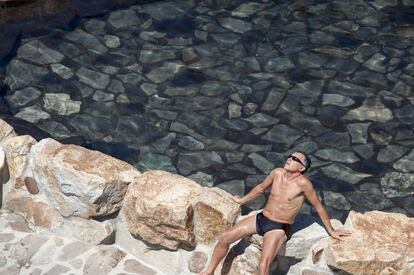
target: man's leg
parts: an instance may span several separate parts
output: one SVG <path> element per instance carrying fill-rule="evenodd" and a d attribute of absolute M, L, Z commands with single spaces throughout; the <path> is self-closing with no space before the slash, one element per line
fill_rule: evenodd
<path fill-rule="evenodd" d="M 209 266 L 204 272 L 200 273 L 200 275 L 214 274 L 215 269 L 220 262 L 226 255 L 229 249 L 230 244 L 246 236 L 256 233 L 256 215 L 253 215 L 241 221 L 231 228 L 227 230 L 221 234 L 212 254 Z"/>
<path fill-rule="evenodd" d="M 287 239 L 287 237 L 284 231 L 280 229 L 277 229 L 266 232 L 263 238 L 263 242 L 262 253 L 260 258 L 259 267 L 259 275 L 269 275 L 270 267 L 277 253 Z"/>

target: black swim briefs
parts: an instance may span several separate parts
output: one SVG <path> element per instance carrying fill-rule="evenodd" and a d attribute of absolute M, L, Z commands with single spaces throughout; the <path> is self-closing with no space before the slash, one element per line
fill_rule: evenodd
<path fill-rule="evenodd" d="M 262 212 L 261 212 L 257 214 L 256 219 L 256 230 L 259 235 L 263 236 L 266 232 L 277 229 L 283 229 L 287 237 L 290 224 L 273 221 L 264 216 Z"/>

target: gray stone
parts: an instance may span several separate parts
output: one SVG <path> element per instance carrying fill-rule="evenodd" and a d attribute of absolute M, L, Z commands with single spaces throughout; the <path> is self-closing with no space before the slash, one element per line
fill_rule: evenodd
<path fill-rule="evenodd" d="M 255 167 L 256 167 L 261 171 L 264 173 L 268 174 L 274 168 L 274 164 L 273 164 L 270 162 L 264 157 L 256 153 L 252 153 L 248 155 L 248 158 L 251 159 Z"/>
<path fill-rule="evenodd" d="M 196 132 L 183 123 L 174 121 L 174 122 L 171 123 L 170 130 L 173 131 L 190 135 L 195 138 L 203 142 L 204 143 L 208 141 L 208 139 L 202 135 Z"/>
<path fill-rule="evenodd" d="M 102 54 L 107 52 L 107 48 L 103 45 L 101 43 L 96 37 L 90 34 L 85 32 L 80 29 L 77 29 L 67 34 L 66 37 L 69 40 L 73 42 L 81 45 L 86 49 L 93 52 L 98 54 Z"/>
<path fill-rule="evenodd" d="M 178 145 L 179 145 L 189 150 L 203 150 L 205 147 L 203 143 L 190 136 L 184 136 L 179 140 Z"/>
<path fill-rule="evenodd" d="M 413 122 L 414 120 L 414 106 L 411 104 L 404 107 L 398 109 L 394 109 L 394 113 L 395 115 L 401 122 L 409 124 Z"/>
<path fill-rule="evenodd" d="M 360 145 L 352 146 L 353 150 L 360 156 L 366 159 L 369 159 L 375 154 L 373 145 L 371 144 L 362 144 L 364 145 Z"/>
<path fill-rule="evenodd" d="M 148 153 L 143 156 L 143 157 L 141 161 L 134 166 L 141 172 L 143 172 L 151 170 L 162 170 L 174 173 L 178 173 L 172 162 L 170 158 L 160 154 Z"/>
<path fill-rule="evenodd" d="M 348 182 L 352 184 L 356 184 L 362 180 L 372 175 L 361 173 L 356 172 L 349 168 L 344 165 L 338 164 L 331 164 L 331 165 L 324 167 L 321 168 L 324 174 L 329 177 L 335 179 L 342 180 L 340 181 Z"/>
<path fill-rule="evenodd" d="M 234 10 L 233 10 L 231 14 L 232 16 L 241 17 L 248 17 L 266 8 L 266 5 L 264 4 L 253 2 L 247 2 L 249 3 L 244 3 L 242 4 Z"/>
<path fill-rule="evenodd" d="M 5 83 L 9 85 L 12 90 L 22 88 L 37 83 L 39 79 L 49 74 L 49 70 L 43 67 L 38 66 L 29 64 L 24 62 L 17 59 L 13 59 L 7 67 L 7 74 L 4 80 Z"/>
<path fill-rule="evenodd" d="M 414 195 L 414 185 L 411 183 L 414 182 L 414 174 L 410 173 L 388 172 L 381 179 L 381 185 L 384 195 L 389 198 L 395 198 Z"/>
<path fill-rule="evenodd" d="M 139 57 L 139 61 L 142 63 L 146 63 L 150 64 L 168 60 L 176 59 L 177 58 L 177 54 L 175 49 L 153 49 L 149 50 L 141 50 Z"/>
<path fill-rule="evenodd" d="M 368 129 L 371 124 L 372 123 L 354 123 L 352 124 L 348 124 L 347 127 L 352 139 L 352 143 L 364 143 L 364 145 L 367 141 L 368 133 Z"/>
<path fill-rule="evenodd" d="M 277 119 L 273 117 L 263 113 L 257 113 L 245 119 L 244 120 L 250 123 L 255 127 L 264 127 L 276 124 L 279 122 L 279 119 Z"/>
<path fill-rule="evenodd" d="M 241 116 L 241 111 L 242 107 L 240 105 L 230 102 L 228 106 L 228 116 L 230 119 L 235 118 L 237 118 Z"/>
<path fill-rule="evenodd" d="M 20 118 L 27 121 L 32 123 L 36 123 L 40 121 L 41 120 L 47 119 L 51 117 L 50 114 L 44 111 L 37 106 L 31 106 L 23 109 L 18 113 L 15 116 L 15 117 Z"/>
<path fill-rule="evenodd" d="M 8 103 L 14 108 L 18 108 L 22 107 L 31 102 L 37 99 L 41 94 L 41 93 L 38 89 L 31 87 L 29 87 L 22 90 L 16 90 L 14 94 L 6 96 L 5 97 Z"/>
<path fill-rule="evenodd" d="M 167 86 L 164 92 L 163 93 L 170 96 L 189 96 L 189 97 L 193 96 L 198 92 L 198 88 L 197 86 L 193 86 L 179 87 Z"/>
<path fill-rule="evenodd" d="M 93 100 L 98 101 L 113 101 L 114 99 L 114 95 L 112 94 L 103 92 L 99 90 L 97 90 L 94 94 L 92 98 Z"/>
<path fill-rule="evenodd" d="M 393 118 L 392 111 L 385 107 L 382 103 L 378 98 L 367 98 L 362 106 L 351 110 L 347 112 L 347 114 L 342 118 L 353 120 L 368 120 L 382 122 L 387 122 Z"/>
<path fill-rule="evenodd" d="M 330 104 L 339 106 L 346 107 L 353 105 L 356 102 L 349 97 L 344 96 L 336 94 L 324 94 L 322 98 L 322 105 Z"/>
<path fill-rule="evenodd" d="M 110 13 L 109 17 L 108 18 L 108 23 L 112 25 L 114 28 L 118 29 L 123 28 L 134 25 L 139 25 L 140 21 L 137 15 L 134 10 L 129 9 L 126 9 L 122 10 L 118 10 Z"/>
<path fill-rule="evenodd" d="M 74 101 L 70 99 L 70 95 L 68 94 L 59 94 L 52 93 L 48 94 L 45 94 L 43 99 L 44 103 L 44 107 L 46 110 L 55 112 L 63 116 L 71 115 L 72 114 L 77 113 L 80 111 L 81 101 Z"/>
<path fill-rule="evenodd" d="M 86 67 L 81 67 L 75 74 L 79 77 L 80 81 L 96 89 L 102 89 L 102 90 L 106 88 L 110 82 L 109 75 L 85 68 Z"/>
<path fill-rule="evenodd" d="M 199 92 L 204 95 L 207 96 L 219 96 L 219 95 L 223 96 L 227 95 L 230 91 L 228 87 L 219 82 L 213 81 L 208 81 L 204 83 Z M 241 102 L 237 102 L 240 103 L 241 105 Z"/>
<path fill-rule="evenodd" d="M 61 77 L 66 80 L 72 78 L 74 75 L 73 70 L 61 64 L 51 64 L 51 67 L 52 71 Z"/>
<path fill-rule="evenodd" d="M 48 47 L 38 40 L 33 40 L 23 45 L 18 49 L 17 54 L 18 57 L 32 62 L 37 64 L 44 65 L 52 63 L 57 63 L 62 61 L 66 57 L 59 52 Z"/>
<path fill-rule="evenodd" d="M 162 129 L 150 120 L 143 117 L 139 114 L 135 114 L 127 117 L 119 117 L 115 130 L 111 129 L 112 132 L 114 132 L 114 139 L 119 142 L 126 143 L 136 146 L 140 146 L 148 143 L 156 139 L 163 137 L 167 133 L 164 133 Z"/>
<path fill-rule="evenodd" d="M 397 145 L 387 145 L 386 147 L 382 148 L 379 152 L 377 156 L 377 160 L 380 162 L 392 162 L 399 158 L 403 155 L 409 151 L 409 148 L 403 146 Z M 403 171 L 406 172 L 408 171 Z"/>
<path fill-rule="evenodd" d="M 392 207 L 394 205 L 391 200 L 390 200 L 383 195 L 381 190 L 378 185 L 379 184 L 373 183 L 365 183 L 360 186 L 360 191 L 349 192 L 345 193 L 347 199 L 355 204 L 364 206 L 374 210 L 380 210 Z"/>
<path fill-rule="evenodd" d="M 187 175 L 194 171 L 216 165 L 224 164 L 222 158 L 217 153 L 213 151 L 214 152 L 204 152 L 184 153 L 180 153 L 178 159 L 178 171 L 184 175 Z"/>
<path fill-rule="evenodd" d="M 55 121 L 48 120 L 46 121 L 42 121 L 36 125 L 39 127 L 39 128 L 47 132 L 54 138 L 58 140 L 61 139 L 69 137 L 74 135 L 67 127 L 60 123 Z"/>
<path fill-rule="evenodd" d="M 350 146 L 350 138 L 348 133 L 338 132 L 329 132 L 325 134 L 322 134 L 324 135 L 318 137 L 318 142 L 321 146 L 327 146 L 339 149 L 344 149 Z"/>
<path fill-rule="evenodd" d="M 306 68 L 319 68 L 323 65 L 325 64 L 328 59 L 324 56 L 316 53 L 307 53 L 301 52 L 299 55 L 298 59 L 299 63 L 303 65 Z"/>
<path fill-rule="evenodd" d="M 302 136 L 303 136 L 303 133 L 299 131 L 289 127 L 283 124 L 279 124 L 275 126 L 272 129 L 262 137 L 262 139 L 270 141 L 274 143 L 283 143 L 290 147 L 296 140 Z"/>
<path fill-rule="evenodd" d="M 151 143 L 151 146 L 154 147 L 157 151 L 162 153 L 165 152 L 170 145 L 172 141 L 174 141 L 176 138 L 176 134 L 174 133 L 168 133 L 167 135 Z"/>
<path fill-rule="evenodd" d="M 126 74 L 118 74 L 117 77 L 125 84 L 129 84 L 133 86 L 137 86 L 138 85 L 142 78 L 143 77 L 139 74 L 135 73 L 130 73 Z"/>
<path fill-rule="evenodd" d="M 142 33 L 141 31 L 139 38 L 144 40 L 146 41 L 157 42 L 157 40 L 166 36 L 166 34 L 164 33 L 162 33 L 155 31 L 152 32 L 144 31 Z"/>
<path fill-rule="evenodd" d="M 267 72 L 272 72 L 274 73 L 287 71 L 288 70 L 294 68 L 294 65 L 291 60 L 287 57 L 277 57 L 268 60 L 265 65 L 264 68 Z"/>
<path fill-rule="evenodd" d="M 359 158 L 352 152 L 345 152 L 335 149 L 325 148 L 327 149 L 321 149 L 315 152 L 314 154 L 319 157 L 323 159 L 325 159 L 338 162 L 349 163 L 354 163 L 359 161 Z"/>
<path fill-rule="evenodd" d="M 84 99 L 85 98 L 91 96 L 94 92 L 95 90 L 92 88 L 80 82 L 75 82 L 74 84 L 78 89 Z"/>
<path fill-rule="evenodd" d="M 327 91 L 328 92 L 332 94 L 338 94 L 338 93 L 344 96 L 369 96 L 373 94 L 373 92 L 372 88 L 365 87 L 354 84 L 354 83 L 342 81 L 338 81 L 334 80 L 335 81 L 330 81 Z"/>
<path fill-rule="evenodd" d="M 244 180 L 230 180 L 232 181 L 228 181 L 217 184 L 218 185 L 214 186 L 224 190 L 233 195 L 235 195 L 244 196 L 245 192 L 245 189 Z"/>
<path fill-rule="evenodd" d="M 219 19 L 220 24 L 224 27 L 238 33 L 244 33 L 249 31 L 253 28 L 252 27 L 251 23 L 242 20 L 229 17 L 225 17 Z"/>
<path fill-rule="evenodd" d="M 79 134 L 88 138 L 97 139 L 102 139 L 107 135 L 114 130 L 111 122 L 109 119 L 99 118 L 84 114 L 78 114 L 69 119 L 68 123 L 73 127 L 74 127 Z"/>
<path fill-rule="evenodd" d="M 413 94 L 413 90 L 411 86 L 408 85 L 402 81 L 398 81 L 395 85 L 393 89 L 392 88 L 392 93 L 395 93 L 404 96 L 409 96 Z"/>
<path fill-rule="evenodd" d="M 197 172 L 197 173 L 189 175 L 190 176 L 186 177 L 194 181 L 203 186 L 209 187 L 213 187 L 214 179 L 212 175 L 201 172 Z"/>
<path fill-rule="evenodd" d="M 164 63 L 163 66 L 154 69 L 147 74 L 146 75 L 147 78 L 156 83 L 160 83 L 172 77 L 176 74 L 182 70 L 183 65 L 179 63 Z"/>
<path fill-rule="evenodd" d="M 319 97 L 321 93 L 324 83 L 321 81 L 304 81 L 306 82 L 299 83 L 289 90 L 289 94 L 292 95 L 300 97 L 306 100 L 307 104 L 309 104 L 312 102 L 316 101 Z"/>
<path fill-rule="evenodd" d="M 236 171 L 238 173 L 245 174 L 249 174 L 253 175 L 257 174 L 256 169 L 250 166 L 245 165 L 241 163 L 238 163 L 227 166 L 227 169 L 232 171 Z"/>
<path fill-rule="evenodd" d="M 293 148 L 286 152 L 288 154 L 290 154 L 296 151 L 302 151 L 308 153 L 310 153 L 316 151 L 318 148 L 318 144 L 315 142 L 310 140 L 306 140 L 308 141 L 305 141 L 295 145 Z"/>
<path fill-rule="evenodd" d="M 157 85 L 149 83 L 144 83 L 140 85 L 141 90 L 148 96 L 150 96 L 158 93 L 157 86 Z"/>
<path fill-rule="evenodd" d="M 293 112 L 290 117 L 290 124 L 296 128 L 298 129 L 302 129 L 305 133 L 308 133 L 314 136 L 318 136 L 329 131 L 329 129 L 323 126 L 322 125 L 319 120 L 311 116 L 306 115 L 299 112 Z"/>
<path fill-rule="evenodd" d="M 114 102 L 110 102 L 96 101 L 98 102 L 93 102 L 85 109 L 83 113 L 91 115 L 94 117 L 102 117 L 108 119 L 110 119 L 113 115 L 115 109 L 116 111 L 116 107 Z"/>
<path fill-rule="evenodd" d="M 113 66 L 105 64 L 105 65 L 96 64 L 96 66 L 95 67 L 99 69 L 102 72 L 106 74 L 113 75 L 117 75 L 121 68 Z"/>
<path fill-rule="evenodd" d="M 364 63 L 364 66 L 374 71 L 380 72 L 381 73 L 385 73 L 386 71 L 386 56 L 383 55 L 379 53 L 376 53 L 368 60 Z"/>
<path fill-rule="evenodd" d="M 119 38 L 119 37 L 112 35 L 105 35 L 104 38 L 105 45 L 109 48 L 113 49 L 121 46 L 121 42 Z"/>
<path fill-rule="evenodd" d="M 242 38 L 238 35 L 233 33 L 221 33 L 217 34 L 211 34 L 211 37 L 220 45 L 217 45 L 221 48 L 227 49 L 232 46 L 240 40 Z"/>
<path fill-rule="evenodd" d="M 324 45 L 332 43 L 334 40 L 335 42 L 335 37 L 331 35 L 321 31 L 314 31 L 309 35 L 311 43 L 320 44 Z"/>
<path fill-rule="evenodd" d="M 157 2 L 143 5 L 140 12 L 147 13 L 152 18 L 159 21 L 164 20 L 172 20 L 178 17 L 183 15 L 187 10 L 193 6 L 193 3 L 187 2 L 181 2 L 168 1 L 164 2 Z"/>
<path fill-rule="evenodd" d="M 87 32 L 97 35 L 102 35 L 106 33 L 105 28 L 106 23 L 102 20 L 96 19 L 97 18 L 94 18 L 86 20 L 83 23 Z"/>
<path fill-rule="evenodd" d="M 227 162 L 232 163 L 241 162 L 244 158 L 245 154 L 240 152 L 226 152 L 225 154 Z"/>
<path fill-rule="evenodd" d="M 249 116 L 255 113 L 258 106 L 254 103 L 250 103 L 252 102 L 245 104 L 243 107 L 243 112 L 244 114 Z"/>
<path fill-rule="evenodd" d="M 278 89 L 272 89 L 268 94 L 264 103 L 262 104 L 261 109 L 265 111 L 275 111 L 278 107 L 285 95 L 286 94 Z"/>
<path fill-rule="evenodd" d="M 198 56 L 194 49 L 194 48 L 190 47 L 192 48 L 188 48 L 181 50 L 181 51 L 182 60 L 185 62 L 189 62 L 196 59 Z"/>
<path fill-rule="evenodd" d="M 222 139 L 224 140 L 218 140 L 210 145 L 208 145 L 207 150 L 228 151 L 233 151 L 238 149 L 239 148 L 239 144 L 226 140 Z"/>
<path fill-rule="evenodd" d="M 411 152 L 402 158 L 400 159 L 395 163 L 394 162 L 393 168 L 403 172 L 414 172 L 414 150 L 411 150 Z"/>
<path fill-rule="evenodd" d="M 154 109 L 153 109 L 149 112 L 156 114 L 156 116 L 162 119 L 171 120 L 176 120 L 178 116 L 178 113 L 176 112 L 162 110 Z"/>
<path fill-rule="evenodd" d="M 324 202 L 326 205 L 339 210 L 349 210 L 351 209 L 351 205 L 347 200 L 342 194 L 330 191 L 323 191 L 324 198 Z"/>
<path fill-rule="evenodd" d="M 250 153 L 261 152 L 271 151 L 272 147 L 272 145 L 265 145 L 247 144 L 243 144 L 242 148 L 240 150 L 244 152 Z"/>

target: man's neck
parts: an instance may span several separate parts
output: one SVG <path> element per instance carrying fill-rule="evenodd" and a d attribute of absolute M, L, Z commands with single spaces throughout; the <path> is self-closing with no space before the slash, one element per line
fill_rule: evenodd
<path fill-rule="evenodd" d="M 301 175 L 301 173 L 297 171 L 298 172 L 294 172 L 288 171 L 286 169 L 287 174 L 287 178 L 289 181 L 294 179 Z"/>

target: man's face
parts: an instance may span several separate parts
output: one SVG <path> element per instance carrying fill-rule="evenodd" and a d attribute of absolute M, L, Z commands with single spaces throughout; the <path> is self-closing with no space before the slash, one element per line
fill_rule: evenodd
<path fill-rule="evenodd" d="M 304 170 L 306 166 L 302 165 L 305 163 L 305 156 L 302 154 L 298 152 L 294 152 L 288 157 L 285 163 L 284 168 L 285 169 L 292 172 L 300 171 L 300 172 Z"/>

